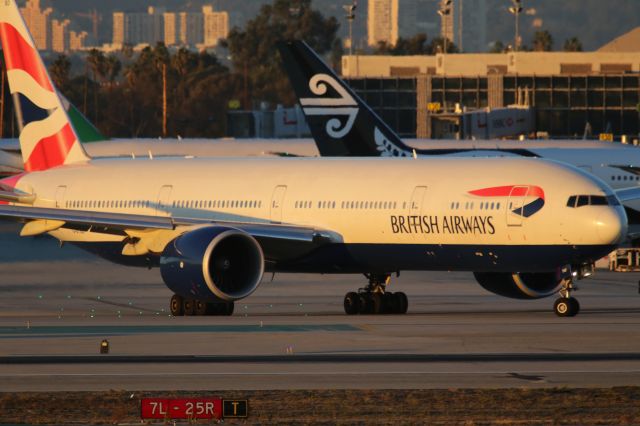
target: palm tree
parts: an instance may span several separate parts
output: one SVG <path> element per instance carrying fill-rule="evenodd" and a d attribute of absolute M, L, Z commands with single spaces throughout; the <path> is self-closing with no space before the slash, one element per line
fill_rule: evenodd
<path fill-rule="evenodd" d="M 68 93 L 70 82 L 70 77 L 71 63 L 69 59 L 66 55 L 61 55 L 57 56 L 55 60 L 51 64 L 49 68 L 50 74 L 51 72 L 51 77 L 56 87 L 63 93 Z"/>
<path fill-rule="evenodd" d="M 534 35 L 533 44 L 533 51 L 551 51 L 553 47 L 553 38 L 550 33 L 546 29 L 541 31 L 537 31 Z"/>
<path fill-rule="evenodd" d="M 566 40 L 564 44 L 563 50 L 566 52 L 581 52 L 583 51 L 583 47 L 581 42 L 577 37 L 573 37 L 571 38 Z"/>

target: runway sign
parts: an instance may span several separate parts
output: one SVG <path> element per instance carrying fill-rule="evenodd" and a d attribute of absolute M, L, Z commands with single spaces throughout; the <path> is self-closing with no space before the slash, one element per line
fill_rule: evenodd
<path fill-rule="evenodd" d="M 224 399 L 223 402 L 223 417 L 228 418 L 244 418 L 248 417 L 248 400 L 228 400 Z"/>
<path fill-rule="evenodd" d="M 220 419 L 222 416 L 222 398 L 184 398 L 174 399 L 152 398 L 143 398 L 141 401 L 141 419 Z"/>

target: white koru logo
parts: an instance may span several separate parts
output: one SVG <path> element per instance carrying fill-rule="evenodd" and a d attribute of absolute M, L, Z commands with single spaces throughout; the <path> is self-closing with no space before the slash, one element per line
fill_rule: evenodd
<path fill-rule="evenodd" d="M 326 125 L 326 131 L 330 137 L 337 139 L 345 136 L 352 128 L 359 110 L 356 102 L 352 96 L 330 75 L 321 73 L 313 76 L 309 82 L 309 88 L 313 94 L 319 96 L 318 98 L 301 98 L 300 102 L 305 113 L 310 116 L 347 116 L 347 120 L 344 126 L 338 118 L 329 119 Z M 327 94 L 328 85 L 336 91 L 340 97 L 320 97 Z"/>
<path fill-rule="evenodd" d="M 374 138 L 376 143 L 376 147 L 382 157 L 409 157 L 411 154 L 397 146 L 391 141 L 375 126 L 374 134 Z"/>

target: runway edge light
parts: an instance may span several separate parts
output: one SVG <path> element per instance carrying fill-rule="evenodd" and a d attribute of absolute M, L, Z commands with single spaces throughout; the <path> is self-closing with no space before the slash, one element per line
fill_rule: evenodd
<path fill-rule="evenodd" d="M 100 344 L 100 354 L 108 354 L 109 352 L 110 345 L 107 339 L 103 339 Z"/>

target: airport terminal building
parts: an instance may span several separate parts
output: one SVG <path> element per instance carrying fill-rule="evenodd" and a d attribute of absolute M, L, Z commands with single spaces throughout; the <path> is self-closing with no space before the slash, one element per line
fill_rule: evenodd
<path fill-rule="evenodd" d="M 433 116 L 449 113 L 456 109 L 500 108 L 524 103 L 534 108 L 536 131 L 548 133 L 552 138 L 582 138 L 585 132 L 593 134 L 612 133 L 617 140 L 624 136 L 635 139 L 640 131 L 640 27 L 593 52 L 513 52 L 493 54 L 439 54 L 435 56 L 344 56 L 342 62 L 342 75 L 365 101 L 381 115 L 401 136 L 422 138 L 437 137 L 432 128 Z"/>

